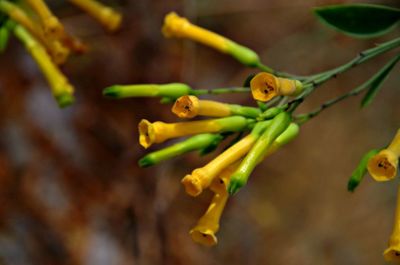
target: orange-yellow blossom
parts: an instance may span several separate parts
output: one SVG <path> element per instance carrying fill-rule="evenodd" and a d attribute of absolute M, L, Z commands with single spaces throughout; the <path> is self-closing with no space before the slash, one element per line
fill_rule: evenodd
<path fill-rule="evenodd" d="M 212 246 L 217 244 L 217 238 L 215 235 L 219 229 L 219 225 L 220 219 L 228 198 L 228 194 L 225 190 L 220 193 L 216 193 L 213 198 L 211 203 L 208 208 L 206 212 L 199 220 L 197 224 L 190 232 L 190 234 L 193 240 L 198 243 L 207 246 Z"/>
<path fill-rule="evenodd" d="M 262 72 L 254 76 L 250 82 L 251 91 L 252 91 L 253 98 L 259 101 L 264 101 L 262 102 L 268 101 L 277 96 L 295 96 L 299 94 L 303 89 L 302 83 L 300 81 L 277 77 L 269 73 Z"/>
<path fill-rule="evenodd" d="M 400 156 L 400 128 L 396 134 L 389 146 L 381 151 L 376 155 L 371 158 L 368 163 L 367 168 L 371 176 L 377 181 L 387 181 L 393 179 L 397 174 L 398 165 L 398 161 Z"/>
<path fill-rule="evenodd" d="M 399 188 L 397 198 L 397 203 L 393 230 L 391 236 L 389 240 L 389 245 L 387 249 L 385 250 L 383 254 L 386 261 L 391 262 L 396 262 L 396 263 L 400 262 L 400 186 Z"/>

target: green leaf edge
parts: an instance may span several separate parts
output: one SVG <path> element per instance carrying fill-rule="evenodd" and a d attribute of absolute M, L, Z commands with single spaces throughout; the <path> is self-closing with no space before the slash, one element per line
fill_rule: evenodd
<path fill-rule="evenodd" d="M 379 72 L 375 74 L 374 79 L 371 84 L 370 87 L 363 98 L 361 102 L 361 108 L 363 108 L 369 105 L 373 100 L 381 88 L 383 83 L 384 83 L 388 76 L 400 59 L 400 54 L 399 54 L 393 58 L 387 63 L 384 66 Z"/>
<path fill-rule="evenodd" d="M 383 9 L 392 10 L 400 13 L 400 9 L 392 7 L 381 5 L 373 4 L 369 4 L 355 3 L 353 4 L 345 4 L 333 5 L 318 7 L 314 7 L 313 10 L 314 15 L 324 24 L 331 28 L 336 30 L 346 35 L 357 38 L 364 39 L 372 38 L 381 36 L 389 32 L 395 28 L 396 26 L 400 24 L 400 19 L 391 26 L 387 28 L 384 30 L 379 31 L 375 33 L 367 34 L 358 34 L 346 31 L 343 30 L 326 21 L 318 12 L 324 9 L 324 10 L 333 8 L 354 6 L 365 6 L 378 8 Z"/>

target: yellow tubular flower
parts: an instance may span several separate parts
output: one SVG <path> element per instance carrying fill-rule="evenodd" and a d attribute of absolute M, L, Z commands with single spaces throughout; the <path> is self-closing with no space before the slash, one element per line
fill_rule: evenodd
<path fill-rule="evenodd" d="M 242 129 L 249 123 L 245 118 L 238 116 L 233 116 L 227 118 L 215 119 L 196 121 L 172 123 L 165 123 L 159 121 L 152 123 L 144 119 L 140 122 L 138 127 L 139 131 L 139 142 L 144 148 L 148 148 L 154 143 L 161 143 L 168 139 L 190 135 L 194 134 L 225 131 L 237 131 Z"/>
<path fill-rule="evenodd" d="M 120 26 L 122 19 L 121 14 L 111 8 L 104 5 L 100 3 L 95 0 L 68 0 L 72 3 L 86 12 L 91 16 L 101 23 L 107 30 L 112 31 L 117 30 Z"/>
<path fill-rule="evenodd" d="M 389 245 L 387 249 L 384 251 L 383 256 L 384 254 L 384 259 L 389 262 L 400 262 L 400 186 L 399 188 L 397 198 L 397 203 L 395 216 L 394 225 L 393 231 L 389 241 Z"/>
<path fill-rule="evenodd" d="M 257 66 L 260 62 L 258 55 L 253 51 L 246 47 L 240 45 L 226 38 L 215 33 L 200 27 L 189 22 L 186 18 L 178 16 L 176 13 L 172 12 L 166 15 L 162 29 L 162 32 L 165 37 L 172 37 L 185 38 L 190 39 L 211 47 L 220 51 L 220 52 L 229 54 L 239 61 L 244 64 L 252 67 Z"/>
<path fill-rule="evenodd" d="M 64 107 L 73 103 L 73 90 L 74 90 L 73 86 L 69 83 L 67 79 L 52 61 L 46 52 L 43 46 L 38 42 L 20 25 L 16 25 L 14 29 L 15 34 L 24 44 L 26 48 L 29 52 L 40 68 L 50 85 L 54 96 L 57 100 L 60 107 Z"/>
<path fill-rule="evenodd" d="M 261 72 L 254 76 L 250 82 L 251 91 L 254 99 L 265 102 L 268 101 L 277 96 L 295 96 L 299 94 L 303 90 L 302 83 L 297 80 L 293 80 L 285 78 L 280 78 L 273 75 L 265 72 Z"/>
<path fill-rule="evenodd" d="M 191 39 L 212 47 L 222 52 L 226 53 L 228 48 L 227 43 L 227 39 L 215 33 L 195 25 L 190 23 L 187 19 L 178 15 L 174 12 L 170 12 L 172 13 L 167 14 L 165 18 L 164 24 L 162 28 L 162 32 L 165 37 L 171 37 L 186 38 Z"/>
<path fill-rule="evenodd" d="M 231 112 L 228 104 L 223 103 L 214 101 L 206 100 L 201 100 L 194 96 L 185 95 L 177 99 L 175 103 L 172 108 L 172 112 L 181 118 L 192 118 L 198 115 L 208 116 L 213 117 L 223 117 L 231 115 Z"/>
<path fill-rule="evenodd" d="M 44 31 L 45 35 L 51 37 L 49 38 L 58 39 L 62 37 L 64 33 L 64 28 L 56 16 L 53 15 L 51 11 L 43 0 L 27 0 L 27 2 L 38 15 L 41 21 Z"/>
<path fill-rule="evenodd" d="M 390 144 L 387 148 L 381 151 L 376 155 L 371 158 L 368 163 L 367 168 L 371 176 L 377 181 L 387 181 L 393 179 L 397 174 L 398 162 L 400 154 L 400 130 L 398 130 L 396 135 Z"/>
<path fill-rule="evenodd" d="M 212 246 L 217 244 L 217 238 L 215 234 L 219 229 L 219 225 L 220 219 L 228 198 L 228 194 L 225 190 L 225 192 L 215 194 L 209 207 L 206 212 L 199 220 L 197 224 L 190 232 L 190 234 L 193 240 L 198 243 L 207 246 Z"/>
<path fill-rule="evenodd" d="M 223 170 L 231 164 L 238 160 L 246 154 L 250 149 L 258 138 L 253 136 L 255 135 L 250 134 L 245 137 L 229 148 L 203 167 L 193 170 L 191 174 L 184 177 L 181 182 L 184 186 L 187 193 L 192 196 L 197 196 L 206 188 L 210 185 L 215 177 Z"/>

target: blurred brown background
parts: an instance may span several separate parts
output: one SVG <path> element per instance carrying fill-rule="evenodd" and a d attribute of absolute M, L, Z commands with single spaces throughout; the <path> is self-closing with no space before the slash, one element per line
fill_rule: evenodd
<path fill-rule="evenodd" d="M 300 74 L 310 74 L 337 66 L 352 58 L 360 51 L 398 35 L 399 30 L 384 37 L 370 40 L 355 40 L 337 33 L 319 23 L 309 10 L 315 6 L 337 3 L 329 0 L 314 1 L 268 0 L 178 1 L 117 0 L 104 2 L 115 6 L 125 14 L 124 23 L 120 32 L 109 36 L 90 18 L 63 1 L 48 1 L 69 30 L 90 45 L 90 51 L 83 56 L 71 58 L 62 69 L 76 87 L 77 103 L 68 109 L 59 110 L 40 71 L 19 42 L 13 39 L 0 60 L 0 264 L 152 264 L 296 264 L 384 264 L 382 255 L 391 232 L 395 206 L 397 180 L 387 183 L 375 183 L 368 176 L 353 195 L 346 191 L 347 180 L 363 153 L 370 149 L 386 145 L 400 125 L 399 90 L 399 66 L 395 69 L 374 102 L 366 109 L 359 109 L 360 97 L 350 99 L 329 109 L 302 127 L 300 137 L 259 166 L 246 187 L 229 201 L 222 219 L 218 245 L 210 250 L 191 242 L 188 232 L 207 207 L 211 193 L 193 199 L 184 193 L 180 180 L 186 173 L 212 159 L 216 153 L 200 158 L 195 154 L 187 155 L 148 169 L 139 169 L 136 161 L 146 153 L 138 144 L 137 124 L 142 119 L 172 121 L 176 120 L 169 112 L 170 106 L 159 104 L 157 99 L 135 99 L 111 100 L 101 97 L 102 88 L 113 84 L 185 82 L 197 88 L 211 88 L 241 85 L 247 75 L 256 71 L 245 68 L 232 59 L 208 48 L 185 41 L 164 39 L 160 32 L 163 16 L 171 10 L 190 18 L 194 22 L 220 33 L 259 52 L 265 63 L 278 69 Z M 341 76 L 320 88 L 299 109 L 303 112 L 311 110 L 324 101 L 352 88 L 366 79 L 390 58 L 391 52 Z M 249 95 L 223 96 L 223 101 L 254 105 Z M 397 1 L 372 1 L 396 6 Z"/>

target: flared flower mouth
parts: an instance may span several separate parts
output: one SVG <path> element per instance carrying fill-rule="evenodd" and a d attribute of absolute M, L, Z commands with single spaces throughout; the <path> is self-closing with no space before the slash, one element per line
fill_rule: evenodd
<path fill-rule="evenodd" d="M 175 103 L 172 108 L 172 112 L 181 118 L 192 118 L 198 115 L 199 109 L 199 101 L 197 97 L 193 96 L 189 96 L 185 95 L 177 99 Z"/>
<path fill-rule="evenodd" d="M 384 251 L 383 255 L 385 260 L 389 262 L 400 262 L 400 248 L 391 246 Z"/>
<path fill-rule="evenodd" d="M 398 157 L 394 153 L 389 150 L 385 149 L 376 155 L 371 158 L 368 163 L 367 167 L 370 174 L 376 181 L 387 181 L 393 179 L 397 174 L 398 161 Z"/>
<path fill-rule="evenodd" d="M 270 100 L 279 94 L 278 86 L 277 82 L 276 77 L 268 73 L 263 72 L 258 74 L 251 80 L 250 85 L 253 98 L 257 100 L 265 102 Z"/>
<path fill-rule="evenodd" d="M 165 16 L 163 28 L 162 26 L 162 32 L 165 37 L 180 37 L 182 36 L 184 27 L 188 26 L 191 23 L 186 19 L 182 17 L 181 17 L 174 12 L 171 12 Z"/>
<path fill-rule="evenodd" d="M 184 185 L 186 193 L 194 197 L 199 195 L 202 191 L 203 190 L 200 179 L 197 176 L 193 175 L 187 175 L 182 179 L 181 183 Z"/>
<path fill-rule="evenodd" d="M 210 247 L 217 244 L 218 241 L 217 238 L 212 230 L 204 228 L 198 227 L 196 227 L 190 231 L 190 234 L 194 242 Z"/>
<path fill-rule="evenodd" d="M 142 120 L 141 120 L 138 126 L 139 132 L 139 142 L 144 148 L 148 148 L 149 147 L 153 144 L 155 140 L 154 129 L 153 124 L 148 121 L 149 120 L 144 119 Z"/>

